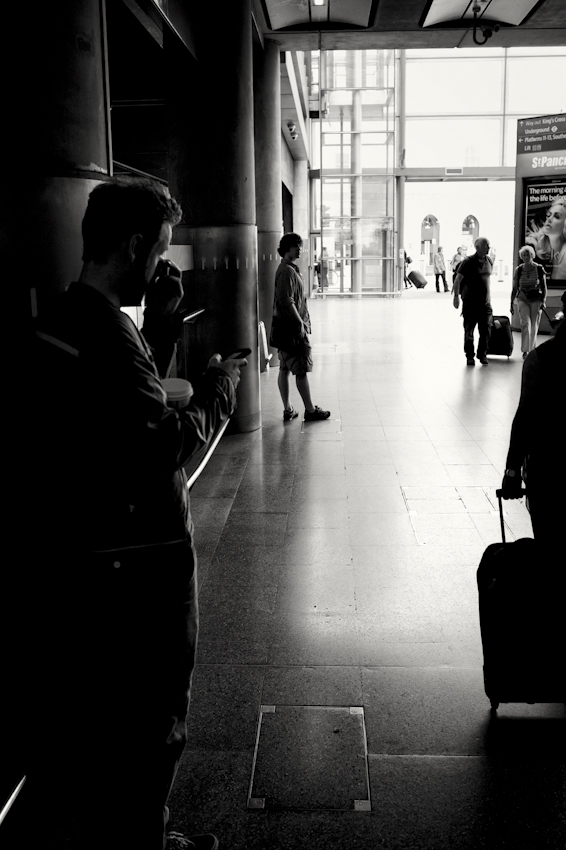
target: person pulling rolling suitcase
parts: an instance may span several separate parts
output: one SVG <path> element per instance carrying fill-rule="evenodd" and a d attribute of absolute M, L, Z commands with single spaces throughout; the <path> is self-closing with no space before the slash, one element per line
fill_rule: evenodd
<path fill-rule="evenodd" d="M 505 542 L 505 528 L 502 504 L 502 490 L 497 490 L 503 543 L 490 544 L 485 550 L 477 571 L 480 625 L 484 662 L 483 669 L 485 691 L 494 713 L 501 703 L 518 702 L 566 702 L 566 668 L 564 630 L 564 599 L 561 571 L 557 565 L 539 558 L 540 547 L 533 538 L 523 538 L 510 543 Z"/>

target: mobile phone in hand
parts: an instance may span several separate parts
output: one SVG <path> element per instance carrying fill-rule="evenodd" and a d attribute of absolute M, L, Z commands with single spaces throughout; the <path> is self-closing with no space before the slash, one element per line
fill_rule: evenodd
<path fill-rule="evenodd" d="M 224 359 L 241 359 L 245 358 L 251 354 L 251 349 L 247 348 L 242 348 L 237 350 Z"/>
<path fill-rule="evenodd" d="M 158 261 L 152 280 L 154 281 L 161 277 L 173 276 L 180 278 L 182 274 L 181 270 L 171 261 L 166 259 L 160 258 Z"/>

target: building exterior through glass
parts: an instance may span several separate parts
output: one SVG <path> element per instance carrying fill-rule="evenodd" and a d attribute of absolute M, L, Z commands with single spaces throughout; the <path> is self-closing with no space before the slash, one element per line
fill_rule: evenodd
<path fill-rule="evenodd" d="M 512 273 L 514 180 L 517 122 L 520 118 L 566 111 L 566 48 L 479 48 L 474 49 L 318 51 L 305 55 L 309 72 L 311 120 L 311 254 L 321 273 L 313 283 L 329 295 L 396 295 L 404 288 L 398 259 L 404 248 L 423 275 L 431 274 L 434 253 L 442 246 L 447 261 L 461 244 L 470 250 L 477 235 L 487 235 L 496 252 L 496 271 L 502 280 Z M 399 223 L 397 205 L 404 220 Z"/>

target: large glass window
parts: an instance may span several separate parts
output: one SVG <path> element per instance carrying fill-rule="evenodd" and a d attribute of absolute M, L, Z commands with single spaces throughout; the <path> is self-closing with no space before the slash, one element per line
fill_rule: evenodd
<path fill-rule="evenodd" d="M 406 122 L 406 165 L 410 167 L 478 167 L 499 166 L 501 158 L 501 134 L 502 120 L 498 117 L 485 117 L 479 116 L 475 118 L 446 118 L 440 117 L 420 119 L 408 118 Z"/>
<path fill-rule="evenodd" d="M 341 51 L 313 51 L 311 62 L 311 110 L 317 111 L 320 94 L 320 121 L 314 121 L 312 168 L 321 174 L 312 180 L 316 204 L 314 216 L 329 266 L 328 287 L 340 293 L 379 293 L 392 291 L 394 256 L 394 169 L 398 152 L 395 147 L 395 50 Z M 516 165 L 516 120 L 528 116 L 566 112 L 566 47 L 546 48 L 528 47 L 506 48 L 490 46 L 459 49 L 405 50 L 406 66 L 404 165 L 411 169 L 472 168 L 478 171 L 473 177 L 484 178 L 480 170 Z M 474 210 L 481 215 L 481 223 L 502 246 L 510 236 L 497 220 L 490 220 L 483 202 L 485 184 L 474 203 L 475 180 L 458 186 L 459 199 L 465 186 L 466 205 L 457 211 L 455 231 L 451 223 L 451 212 L 441 215 L 441 225 L 453 252 L 463 237 L 458 228 L 464 217 Z M 420 215 L 438 211 L 431 201 L 435 188 L 426 183 L 427 202 Z M 411 249 L 421 258 L 420 242 Z M 408 180 L 431 176 L 410 174 Z M 409 209 L 405 203 L 406 235 Z M 513 190 L 511 182 L 504 190 Z"/>
<path fill-rule="evenodd" d="M 480 61 L 469 59 L 407 61 L 406 76 L 406 111 L 408 115 L 491 113 L 501 112 L 503 104 L 503 59 L 498 58 Z"/>
<path fill-rule="evenodd" d="M 537 57 L 509 58 L 507 65 L 508 88 L 506 105 L 507 111 L 529 113 L 533 115 L 543 115 L 566 110 L 566 57 L 552 56 L 548 57 Z"/>
<path fill-rule="evenodd" d="M 566 48 L 526 48 L 484 48 L 460 50 L 406 50 L 406 149 L 405 164 L 410 167 L 466 167 L 515 166 L 516 118 L 566 111 Z"/>

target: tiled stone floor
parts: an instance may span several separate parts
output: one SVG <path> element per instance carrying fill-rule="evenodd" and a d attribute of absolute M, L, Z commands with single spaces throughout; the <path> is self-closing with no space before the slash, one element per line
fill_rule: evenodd
<path fill-rule="evenodd" d="M 190 713 L 190 737 L 171 799 L 172 825 L 187 832 L 213 831 L 230 850 L 351 848 L 395 850 L 479 850 L 558 850 L 566 845 L 566 716 L 561 705 L 505 705 L 492 722 L 483 688 L 475 574 L 483 548 L 500 536 L 494 491 L 502 477 L 511 423 L 519 396 L 522 363 L 518 333 L 512 358 L 492 358 L 488 367 L 467 368 L 462 349 L 462 326 L 449 294 L 409 290 L 399 300 L 311 300 L 315 365 L 311 380 L 315 402 L 332 410 L 332 422 L 323 424 L 283 423 L 275 369 L 261 376 L 263 428 L 252 434 L 225 437 L 192 494 L 201 581 L 201 638 Z M 248 811 L 246 805 L 261 704 L 365 707 L 372 812 Z M 508 539 L 532 535 L 528 515 L 522 503 L 506 503 Z M 494 284 L 494 312 L 506 312 L 508 287 Z"/>

